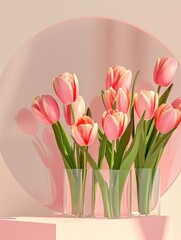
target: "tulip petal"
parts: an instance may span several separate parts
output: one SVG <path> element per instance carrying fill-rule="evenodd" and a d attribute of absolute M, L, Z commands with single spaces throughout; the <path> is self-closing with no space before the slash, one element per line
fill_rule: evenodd
<path fill-rule="evenodd" d="M 107 115 L 104 121 L 104 131 L 106 136 L 111 140 L 116 140 L 118 138 L 119 132 L 119 125 L 115 118 L 114 116 L 113 118 L 113 116 L 109 114 L 110 115 Z"/>
<path fill-rule="evenodd" d="M 98 124 L 96 123 L 94 123 L 94 125 L 91 131 L 89 138 L 88 145 L 91 145 L 94 141 L 97 135 L 98 129 Z"/>
<path fill-rule="evenodd" d="M 80 146 L 84 146 L 85 144 L 85 143 L 79 132 L 77 128 L 77 126 L 74 126 L 72 129 L 72 134 L 75 140 Z"/>

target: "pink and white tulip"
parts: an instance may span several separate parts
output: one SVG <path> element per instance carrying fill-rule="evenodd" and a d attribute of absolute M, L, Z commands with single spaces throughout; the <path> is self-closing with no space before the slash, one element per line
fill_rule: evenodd
<path fill-rule="evenodd" d="M 159 99 L 158 98 L 158 94 L 156 92 L 152 91 L 143 90 L 139 93 L 136 93 L 134 97 L 134 104 L 135 110 L 139 118 L 141 118 L 144 112 L 145 111 L 146 111 L 145 118 L 145 120 L 149 120 L 149 119 L 153 118 L 153 117 L 158 106 Z"/>
<path fill-rule="evenodd" d="M 112 87 L 105 91 L 104 96 L 104 103 L 107 111 L 113 108 L 114 104 L 115 102 L 116 104 L 116 110 L 118 110 L 125 113 L 128 111 L 130 104 L 130 94 L 129 90 L 125 87 L 123 88 L 119 88 L 117 92 L 112 88 Z"/>
<path fill-rule="evenodd" d="M 78 80 L 75 74 L 73 72 L 73 74 L 66 72 L 59 75 L 56 77 L 55 78 L 53 82 L 54 89 L 57 95 L 61 101 L 62 103 L 67 105 L 72 103 L 77 100 L 77 99 L 79 95 L 79 85 Z"/>
<path fill-rule="evenodd" d="M 168 133 L 169 132 L 178 126 L 181 120 L 181 114 L 180 110 L 173 108 L 171 104 L 162 104 L 157 110 L 155 114 L 154 120 L 155 122 L 156 129 L 160 132 L 164 134 Z"/>
<path fill-rule="evenodd" d="M 154 71 L 154 80 L 156 84 L 160 86 L 165 87 L 171 84 L 176 73 L 177 67 L 177 60 L 174 58 L 165 57 L 163 58 L 158 58 L 158 59 L 155 66 Z"/>
<path fill-rule="evenodd" d="M 106 110 L 109 110 L 113 108 L 111 107 L 113 107 L 116 95 L 116 91 L 111 87 L 109 89 L 104 92 L 104 96 L 103 99 Z"/>
<path fill-rule="evenodd" d="M 109 68 L 107 72 L 106 79 L 106 88 L 107 90 L 111 87 L 117 92 L 119 88 L 121 88 L 125 87 L 129 88 L 131 83 L 132 77 L 132 72 L 130 70 L 126 70 L 125 68 L 121 66 L 118 66 L 113 68 L 111 67 Z"/>
<path fill-rule="evenodd" d="M 84 116 L 80 118 L 76 124 L 76 125 L 73 126 L 72 131 L 73 136 L 77 143 L 81 146 L 86 146 L 91 145 L 94 141 L 97 135 L 98 129 L 98 124 L 94 122 L 91 118 L 87 116 Z"/>
<path fill-rule="evenodd" d="M 123 88 L 119 88 L 117 92 L 115 100 L 116 102 L 116 109 L 120 111 L 121 112 L 127 113 L 130 105 L 130 94 L 129 90 L 125 87 Z"/>
<path fill-rule="evenodd" d="M 85 104 L 84 100 L 82 96 L 79 96 L 75 102 L 74 102 L 70 105 L 64 105 L 64 117 L 67 124 L 67 125 L 71 126 L 75 124 L 78 120 L 80 118 L 84 115 L 85 111 Z M 72 108 L 73 110 L 75 119 L 74 119 L 73 120 Z M 73 121 L 75 120 L 75 122 Z"/>
<path fill-rule="evenodd" d="M 119 138 L 123 133 L 126 127 L 128 122 L 128 118 L 126 113 L 120 112 L 117 110 L 110 110 L 104 112 L 102 118 L 102 126 L 105 134 L 107 138 L 111 140 L 115 140 Z"/>
<path fill-rule="evenodd" d="M 36 97 L 32 105 L 32 110 L 35 115 L 40 121 L 46 125 L 51 125 L 55 123 L 59 120 L 60 116 L 60 112 L 59 107 L 56 101 L 52 96 L 48 95 L 44 95 Z"/>
<path fill-rule="evenodd" d="M 181 97 L 177 98 L 172 104 L 173 108 L 179 109 L 181 112 Z"/>

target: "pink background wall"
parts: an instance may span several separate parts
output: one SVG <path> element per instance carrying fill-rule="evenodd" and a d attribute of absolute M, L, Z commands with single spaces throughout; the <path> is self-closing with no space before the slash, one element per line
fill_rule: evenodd
<path fill-rule="evenodd" d="M 0 0 L 0 75 L 8 62 L 16 51 L 24 42 L 44 28 L 61 20 L 82 16 L 90 15 L 115 17 L 122 20 L 132 23 L 151 33 L 162 41 L 175 55 L 181 62 L 181 36 L 178 27 L 181 21 L 180 15 L 181 3 L 179 0 L 156 0 L 148 1 L 138 0 L 140 1 L 126 0 L 78 0 L 74 1 L 70 0 L 63 1 L 57 0 L 41 0 L 35 1 L 25 0 Z M 45 215 L 51 212 L 37 202 L 22 189 L 10 173 L 2 159 L 0 159 L 0 215 L 4 216 L 13 215 L 36 215 L 40 214 Z M 162 214 L 167 214 L 175 217 L 181 213 L 181 194 L 179 195 L 181 180 L 180 175 L 174 184 L 162 199 Z M 174 225 L 176 226 L 176 221 Z"/>

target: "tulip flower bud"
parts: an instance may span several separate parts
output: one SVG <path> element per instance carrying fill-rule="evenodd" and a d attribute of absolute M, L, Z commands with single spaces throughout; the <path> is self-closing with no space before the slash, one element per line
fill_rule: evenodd
<path fill-rule="evenodd" d="M 178 98 L 172 103 L 172 107 L 180 110 L 181 112 L 181 97 Z"/>
<path fill-rule="evenodd" d="M 154 80 L 156 84 L 160 86 L 165 87 L 171 84 L 175 75 L 177 68 L 177 60 L 174 58 L 165 57 L 163 58 L 158 58 L 158 59 L 155 66 L 154 71 Z"/>
<path fill-rule="evenodd" d="M 117 92 L 117 94 L 115 98 L 116 104 L 116 109 L 120 111 L 121 112 L 127 113 L 130 105 L 130 94 L 129 90 L 125 87 L 123 88 L 119 88 Z"/>
<path fill-rule="evenodd" d="M 117 110 L 110 110 L 104 112 L 102 118 L 102 126 L 105 134 L 107 138 L 111 140 L 115 140 L 119 138 L 123 133 L 126 127 L 128 122 L 128 118 L 126 113 L 120 112 Z"/>
<path fill-rule="evenodd" d="M 126 113 L 128 111 L 130 103 L 130 94 L 129 90 L 125 87 L 123 88 L 119 88 L 116 95 L 116 92 L 112 87 L 105 91 L 104 96 L 104 104 L 106 108 L 106 110 L 109 110 L 113 108 L 113 107 L 115 103 L 116 109 L 117 110 L 121 111 L 119 112 L 124 112 Z"/>
<path fill-rule="evenodd" d="M 104 93 L 104 97 L 103 97 L 105 108 L 106 106 L 106 110 L 109 110 L 113 108 L 111 107 L 113 107 L 116 95 L 116 91 L 111 87 L 106 91 Z"/>
<path fill-rule="evenodd" d="M 142 90 L 140 93 L 136 93 L 134 97 L 134 104 L 135 110 L 139 118 L 141 118 L 144 112 L 145 111 L 146 111 L 145 118 L 145 120 L 148 120 L 152 118 L 153 117 L 156 110 L 158 106 L 158 94 L 153 91 Z"/>
<path fill-rule="evenodd" d="M 130 70 L 126 70 L 125 68 L 121 66 L 118 66 L 113 68 L 111 67 L 109 68 L 107 72 L 106 81 L 106 88 L 107 90 L 111 87 L 117 92 L 119 88 L 121 88 L 125 87 L 129 88 L 131 83 L 132 77 L 132 72 Z"/>
<path fill-rule="evenodd" d="M 38 96 L 34 101 L 32 105 L 32 110 L 35 115 L 40 121 L 46 125 L 51 125 L 55 123 L 59 120 L 60 116 L 60 114 L 59 107 L 57 103 L 53 97 L 49 95 L 41 95 L 43 96 Z"/>
<path fill-rule="evenodd" d="M 98 129 L 98 124 L 94 122 L 91 118 L 87 116 L 82 116 L 78 121 L 72 128 L 72 132 L 73 136 L 77 143 L 81 146 L 86 146 L 91 145 L 94 141 L 97 135 Z"/>
<path fill-rule="evenodd" d="M 181 114 L 180 110 L 173 108 L 171 104 L 162 104 L 157 110 L 155 114 L 154 120 L 155 122 L 156 129 L 160 132 L 164 134 L 165 134 L 172 130 L 178 126 L 181 120 Z"/>
<path fill-rule="evenodd" d="M 79 87 L 78 80 L 75 74 L 73 72 L 73 74 L 66 72 L 59 75 L 56 77 L 55 78 L 53 82 L 54 89 L 57 95 L 61 101 L 62 103 L 67 105 L 72 103 L 77 100 L 79 93 Z"/>
<path fill-rule="evenodd" d="M 85 111 L 85 104 L 84 100 L 82 96 L 79 96 L 76 101 L 72 103 L 72 107 L 71 105 L 64 105 L 64 117 L 67 124 L 67 125 L 71 126 L 75 124 L 78 120 L 80 118 L 84 115 Z M 75 121 L 74 123 L 73 116 L 72 110 L 73 110 L 75 119 Z"/>

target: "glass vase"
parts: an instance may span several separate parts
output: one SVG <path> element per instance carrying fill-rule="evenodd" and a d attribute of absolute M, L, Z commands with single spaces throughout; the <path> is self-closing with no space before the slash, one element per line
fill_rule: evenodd
<path fill-rule="evenodd" d="M 132 196 L 131 183 L 132 179 L 131 175 L 131 171 L 123 170 L 93 170 L 93 205 L 94 215 L 93 213 L 94 218 L 121 218 L 130 217 L 131 215 Z"/>
<path fill-rule="evenodd" d="M 93 205 L 92 207 L 93 199 L 93 192 L 92 194 L 93 187 L 92 174 L 92 170 L 90 169 L 65 169 L 64 172 L 64 196 L 63 211 L 64 215 L 66 215 L 70 217 L 92 217 L 93 215 Z"/>
<path fill-rule="evenodd" d="M 144 168 L 140 169 L 135 169 L 132 174 L 133 178 L 132 182 L 133 186 L 133 213 L 132 211 L 133 216 L 139 216 L 160 215 L 160 170 L 158 169 L 147 168 Z"/>

